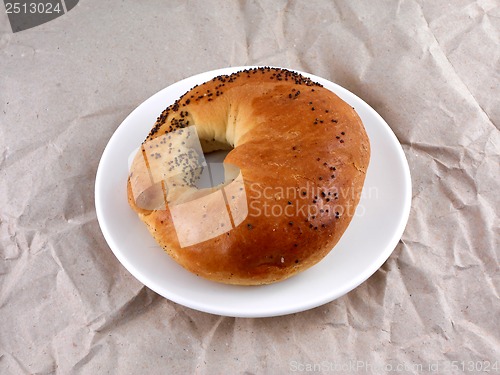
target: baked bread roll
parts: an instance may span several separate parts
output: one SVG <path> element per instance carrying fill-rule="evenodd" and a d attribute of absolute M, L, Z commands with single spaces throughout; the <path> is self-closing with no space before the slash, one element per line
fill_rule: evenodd
<path fill-rule="evenodd" d="M 127 186 L 129 203 L 162 248 L 178 263 L 188 270 L 207 279 L 228 284 L 251 285 L 267 284 L 283 280 L 311 267 L 325 257 L 335 246 L 351 221 L 360 197 L 370 157 L 370 144 L 363 125 L 355 110 L 330 91 L 300 74 L 283 69 L 263 67 L 221 76 L 191 89 L 161 113 L 149 134 L 132 161 Z M 200 186 L 200 182 L 218 166 L 206 164 L 204 153 L 223 149 L 230 150 L 224 161 L 225 182 L 217 186 Z"/>

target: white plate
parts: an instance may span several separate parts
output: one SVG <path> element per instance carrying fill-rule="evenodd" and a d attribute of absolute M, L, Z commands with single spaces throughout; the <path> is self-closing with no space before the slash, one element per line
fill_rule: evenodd
<path fill-rule="evenodd" d="M 128 116 L 114 133 L 103 153 L 96 176 L 95 197 L 97 217 L 105 238 L 113 252 L 126 269 L 142 283 L 164 297 L 194 309 L 215 314 L 237 317 L 265 317 L 282 315 L 307 310 L 329 302 L 343 295 L 359 285 L 374 273 L 388 258 L 397 244 L 404 230 L 409 215 L 411 199 L 411 182 L 408 164 L 398 140 L 385 121 L 365 102 L 347 90 L 324 79 L 305 73 L 299 72 L 330 89 L 355 108 L 362 119 L 371 142 L 372 155 L 361 199 L 355 216 L 340 241 L 327 257 L 315 266 L 300 274 L 282 282 L 266 286 L 244 287 L 225 285 L 205 280 L 190 273 L 177 264 L 156 244 L 144 225 L 130 208 L 127 201 L 126 184 L 128 173 L 127 161 L 130 154 L 145 138 L 160 112 L 196 84 L 200 84 L 222 74 L 229 74 L 248 67 L 235 67 L 206 72 L 180 81 L 162 90 L 145 101 Z"/>

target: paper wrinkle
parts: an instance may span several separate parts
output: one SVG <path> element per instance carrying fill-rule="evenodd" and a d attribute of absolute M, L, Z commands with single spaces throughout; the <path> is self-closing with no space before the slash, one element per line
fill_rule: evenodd
<path fill-rule="evenodd" d="M 477 10 L 480 6 L 477 1 L 470 3 L 459 9 L 455 9 L 456 14 L 464 14 L 468 16 L 463 19 L 467 22 L 461 22 L 457 24 L 455 28 L 449 30 L 448 33 L 449 43 L 455 45 L 461 42 L 463 35 L 468 33 L 474 29 L 478 25 L 482 23 L 483 19 L 482 19 L 486 14 L 485 8 L 480 8 L 483 12 L 479 13 L 477 12 L 473 12 L 473 10 Z M 430 22 L 428 22 L 426 16 L 425 18 L 425 13 L 422 8 L 422 13 L 430 29 L 438 27 L 441 23 L 446 21 L 446 19 L 450 17 L 450 13 L 444 13 L 439 17 L 434 19 Z M 478 20 L 479 16 L 482 18 Z"/>
<path fill-rule="evenodd" d="M 197 361 L 200 366 L 210 363 L 211 349 L 219 338 L 217 335 L 217 332 L 221 326 L 222 323 L 226 321 L 231 321 L 231 319 L 234 324 L 234 318 L 229 318 L 220 316 L 214 323 L 212 327 L 210 328 L 208 332 L 204 332 L 203 336 L 198 338 L 200 341 L 200 347 L 202 351 L 200 356 Z"/>
<path fill-rule="evenodd" d="M 93 359 L 103 347 L 103 344 L 97 344 L 97 345 L 90 347 L 88 353 L 71 368 L 72 371 L 79 371 Z"/>
<path fill-rule="evenodd" d="M 450 61 L 445 52 L 441 47 L 438 41 L 435 37 L 430 28 L 429 31 L 433 36 L 435 40 L 435 44 L 439 49 L 439 56 L 434 56 L 434 48 L 430 47 L 429 51 L 435 58 L 436 62 L 440 61 L 439 57 L 444 57 L 447 63 L 452 69 L 453 77 L 460 81 L 460 86 L 456 87 L 456 92 L 464 93 L 464 87 L 466 90 L 466 97 L 469 102 L 473 103 L 476 108 L 487 118 L 489 123 L 499 130 L 499 125 L 495 124 L 489 116 L 487 112 L 483 109 L 467 85 L 462 79 L 456 70 L 452 62 Z M 448 68 L 442 67 L 443 71 L 448 72 Z M 449 112 L 450 117 L 454 117 L 453 112 Z"/>
<path fill-rule="evenodd" d="M 445 58 L 452 70 L 454 74 L 460 81 L 460 82 L 466 90 L 475 105 L 495 128 L 498 130 L 500 129 L 500 124 L 495 123 L 486 110 L 482 106 L 466 83 L 462 78 L 455 66 L 448 56 L 453 53 L 453 49 L 447 51 L 443 48 L 430 23 L 428 22 L 421 5 L 414 1 L 419 5 L 421 12 L 421 16 L 425 21 L 427 27 L 427 31 L 431 34 L 436 44 L 439 48 L 440 56 Z M 463 27 L 451 29 L 455 34 L 451 41 L 448 41 L 449 44 L 455 44 L 455 49 L 459 47 L 460 43 L 453 43 L 453 39 L 460 40 L 472 30 L 474 30 L 478 24 L 483 24 L 483 19 L 486 15 L 485 9 L 481 7 L 483 11 L 481 20 L 472 23 L 464 30 Z M 468 22 L 474 20 L 477 18 L 469 14 Z M 465 7 L 465 8 L 469 8 L 473 6 L 477 6 L 476 2 Z M 440 20 L 439 18 L 433 21 L 435 23 Z M 498 45 L 498 41 L 492 44 Z M 449 15 L 444 15 L 441 17 L 446 17 Z"/>
<path fill-rule="evenodd" d="M 15 373 L 22 374 L 20 373 L 29 374 L 32 372 L 23 364 L 23 362 L 17 358 L 14 354 L 10 353 L 5 353 L 7 354 L 1 354 L 0 357 L 0 361 L 3 363 L 7 362 L 8 363 L 7 368 L 11 369 L 14 371 L 11 373 Z M 10 365 L 13 364 L 13 366 Z"/>
<path fill-rule="evenodd" d="M 135 320 L 140 318 L 163 298 L 142 285 L 138 290 L 110 311 L 104 311 L 98 316 L 90 321 L 86 324 L 86 333 L 81 333 L 86 338 L 84 342 L 75 338 L 73 340 L 73 346 L 78 345 L 85 349 L 84 354 L 74 362 L 65 357 L 68 347 L 59 343 L 60 337 L 55 337 L 54 351 L 57 357 L 62 357 L 57 361 L 61 364 L 60 369 L 65 372 L 81 370 L 106 346 L 102 343 L 115 332 Z M 131 310 L 136 311 L 132 315 L 127 312 Z M 84 304 L 82 308 L 88 308 L 88 304 Z"/>
<path fill-rule="evenodd" d="M 2 170 L 6 161 L 8 153 L 8 147 L 5 147 L 2 152 L 0 156 L 0 170 Z M 0 135 L 1 137 L 1 132 Z"/>
<path fill-rule="evenodd" d="M 356 5 L 353 3 L 344 3 L 332 2 L 333 7 L 336 9 L 342 20 L 344 28 L 356 39 L 356 43 L 358 43 L 364 48 L 369 59 L 370 60 L 364 63 L 368 64 L 376 56 L 373 48 L 371 33 L 368 27 L 363 20 L 367 17 L 363 15 L 360 16 L 356 11 Z M 366 69 L 357 77 L 362 78 Z M 347 23 L 346 20 L 352 21 Z"/>
<path fill-rule="evenodd" d="M 331 5 L 339 16 L 343 26 L 342 33 L 342 40 L 348 42 L 353 43 L 353 37 L 357 46 L 356 54 L 363 56 L 349 63 L 355 65 L 359 72 L 356 76 L 357 79 L 349 79 L 358 82 L 366 75 L 375 56 L 372 39 L 369 31 L 359 16 L 357 16 L 355 10 L 348 5 L 342 6 L 333 1 Z M 309 39 L 303 56 L 299 56 L 299 61 L 304 70 L 309 71 L 312 69 L 310 59 L 315 58 L 317 50 L 321 51 L 326 55 L 331 54 L 333 59 L 338 52 L 325 49 L 325 41 L 327 41 L 335 26 L 327 23 L 322 27 L 317 27 L 313 29 L 306 35 Z M 354 75 L 355 71 L 349 71 L 347 68 L 343 73 L 346 75 L 350 74 Z M 323 67 L 327 72 L 331 72 L 331 66 Z M 343 33 L 347 33 L 351 38 L 347 38 Z M 341 80 L 346 80 L 347 77 L 343 76 Z"/>
<path fill-rule="evenodd" d="M 56 274 L 56 290 L 61 291 L 70 287 L 72 292 L 77 294 L 76 296 L 80 303 L 83 301 L 83 297 L 76 282 L 75 281 L 66 270 L 64 265 L 56 251 L 56 249 L 52 246 L 49 247 L 50 254 L 52 258 L 59 268 Z"/>
<path fill-rule="evenodd" d="M 8 275 L 8 278 L 5 279 L 1 286 L 0 293 L 0 308 L 4 306 L 15 297 L 16 288 L 17 284 L 22 277 L 25 270 L 27 266 L 26 253 L 22 253 L 23 255 L 12 260 L 8 260 L 2 270 L 2 275 Z"/>
<path fill-rule="evenodd" d="M 104 107 L 96 111 L 88 113 L 81 114 L 78 118 L 71 120 L 76 125 L 74 126 L 78 126 L 80 120 L 85 120 L 103 116 L 112 115 L 117 113 L 125 113 L 131 110 L 131 105 L 124 105 L 116 104 L 108 107 Z"/>
<path fill-rule="evenodd" d="M 161 297 L 149 289 L 143 286 L 132 296 L 120 306 L 118 306 L 112 311 L 104 314 L 98 317 L 89 323 L 90 328 L 97 333 L 104 334 L 107 332 L 117 328 L 121 325 L 125 324 L 129 321 L 138 317 L 148 308 L 152 305 L 161 301 Z M 134 314 L 126 314 L 128 310 L 134 311 Z"/>
<path fill-rule="evenodd" d="M 474 323 L 466 320 L 454 321 L 453 331 L 460 335 L 466 335 L 469 337 L 462 344 L 463 355 L 475 358 L 490 358 L 495 352 L 495 348 L 498 348 L 499 342 L 494 331 L 490 332 L 483 329 Z M 457 357 L 453 352 L 455 348 L 453 347 L 452 343 L 449 343 L 448 350 L 444 353 L 445 357 L 455 361 Z"/>
<path fill-rule="evenodd" d="M 411 310 L 408 310 L 408 306 L 405 306 L 405 313 L 411 316 L 412 326 L 418 324 L 419 329 L 427 326 L 428 312 L 428 307 L 427 303 L 434 302 L 428 300 L 434 298 L 437 289 L 429 279 L 428 275 L 417 268 L 411 267 L 411 265 L 403 263 L 397 258 L 396 262 L 399 266 L 397 271 L 401 276 L 402 286 L 406 295 L 417 297 L 414 299 L 411 298 L 407 301 L 410 302 Z M 402 268 L 409 268 L 411 273 L 411 279 L 406 280 L 399 270 Z M 418 278 L 418 285 L 414 285 L 410 280 L 413 281 Z M 391 334 L 394 329 L 392 323 L 390 330 Z M 424 300 L 426 303 L 422 303 Z M 391 321 L 395 321 L 392 318 Z"/>

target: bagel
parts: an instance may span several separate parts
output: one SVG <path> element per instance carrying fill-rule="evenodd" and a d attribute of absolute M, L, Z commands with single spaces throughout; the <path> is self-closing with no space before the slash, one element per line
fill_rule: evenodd
<path fill-rule="evenodd" d="M 127 182 L 128 202 L 158 243 L 177 263 L 198 276 L 222 283 L 242 285 L 268 284 L 286 279 L 316 264 L 332 250 L 350 223 L 359 201 L 370 157 L 370 143 L 361 120 L 354 109 L 329 90 L 298 73 L 279 68 L 259 67 L 217 77 L 190 90 L 162 112 L 130 164 L 130 174 Z M 224 168 L 225 181 L 218 185 L 199 186 L 199 181 L 205 179 L 207 171 Z M 208 165 L 203 155 L 216 150 L 229 150 L 222 165 Z"/>

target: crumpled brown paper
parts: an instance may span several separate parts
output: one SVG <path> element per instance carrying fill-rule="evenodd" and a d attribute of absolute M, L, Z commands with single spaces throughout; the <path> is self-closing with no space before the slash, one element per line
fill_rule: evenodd
<path fill-rule="evenodd" d="M 499 304 L 499 190 L 500 4 L 495 0 L 439 2 L 405 1 L 298 1 L 108 2 L 85 0 L 69 13 L 39 27 L 13 34 L 5 12 L 0 15 L 0 374 L 95 374 L 180 373 L 219 374 L 223 373 L 272 374 L 319 371 L 337 373 L 476 373 L 489 367 L 491 373 L 500 372 Z M 312 310 L 287 316 L 263 319 L 239 319 L 215 316 L 185 308 L 160 297 L 134 279 L 115 258 L 103 238 L 96 219 L 93 196 L 96 168 L 108 139 L 130 111 L 155 92 L 180 79 L 222 66 L 273 65 L 306 71 L 338 83 L 364 99 L 382 115 L 401 141 L 411 169 L 413 188 L 412 210 L 406 231 L 390 259 L 369 280 L 344 297 Z"/>

